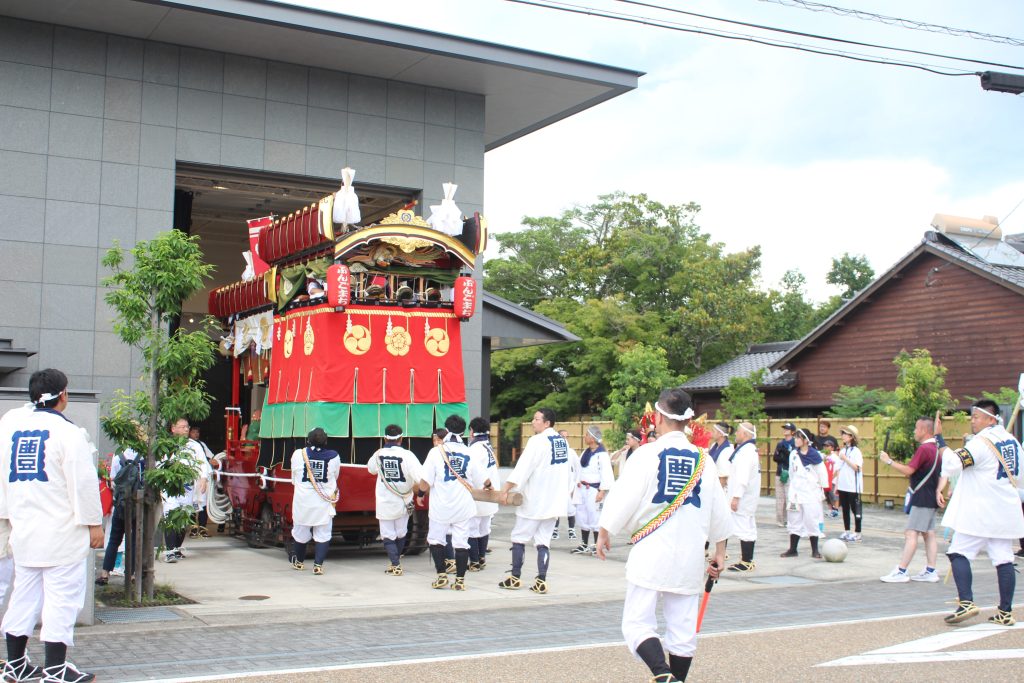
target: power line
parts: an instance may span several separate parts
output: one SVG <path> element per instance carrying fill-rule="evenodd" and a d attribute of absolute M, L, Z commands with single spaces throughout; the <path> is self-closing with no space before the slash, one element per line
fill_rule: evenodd
<path fill-rule="evenodd" d="M 617 2 L 678 14 L 773 32 L 820 40 L 876 49 L 880 49 L 977 64 L 1024 71 L 1024 67 L 944 54 L 863 42 L 775 27 L 712 16 L 635 0 L 616 0 Z"/>
<path fill-rule="evenodd" d="M 838 16 L 846 16 L 858 19 L 903 27 L 912 30 L 938 33 L 1015 46 L 1024 46 L 1024 40 L 1020 39 L 942 25 L 883 15 L 803 0 L 758 0 L 787 7 L 803 9 L 814 12 L 825 12 L 834 14 Z"/>
<path fill-rule="evenodd" d="M 904 60 L 896 60 L 880 56 L 869 57 L 862 54 L 845 51 L 811 47 L 800 43 L 763 39 L 751 35 L 710 29 L 663 20 L 602 10 L 565 3 L 550 4 L 528 0 L 505 0 L 508 2 L 574 14 L 593 16 L 687 33 L 740 41 L 822 55 L 842 58 L 862 62 L 916 69 L 941 76 L 978 76 L 977 72 Z"/>

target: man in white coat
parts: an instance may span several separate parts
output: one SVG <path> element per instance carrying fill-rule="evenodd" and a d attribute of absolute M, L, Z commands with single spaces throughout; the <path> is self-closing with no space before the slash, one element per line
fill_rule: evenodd
<path fill-rule="evenodd" d="M 376 516 L 379 521 L 380 534 L 389 559 L 389 565 L 385 570 L 386 574 L 400 576 L 404 573 L 399 560 L 404 550 L 410 514 L 412 509 L 414 488 L 422 480 L 422 467 L 417 457 L 410 451 L 402 447 L 402 428 L 392 423 L 386 427 L 383 447 L 374 453 L 368 461 L 368 473 L 378 476 L 375 490 Z"/>
<path fill-rule="evenodd" d="M 655 427 L 658 438 L 638 448 L 605 502 L 597 545 L 597 558 L 606 560 L 611 537 L 623 531 L 635 531 L 626 565 L 627 586 L 622 621 L 622 630 L 628 649 L 648 666 L 657 682 L 684 681 L 687 675 L 697 646 L 696 625 L 699 603 L 705 580 L 705 572 L 717 579 L 725 560 L 726 541 L 732 532 L 730 513 L 719 479 L 716 464 L 706 452 L 690 444 L 683 430 L 693 415 L 690 397 L 681 387 L 662 391 L 655 405 Z M 667 664 L 658 629 L 657 604 L 660 599 L 666 626 L 665 646 L 670 656 Z M 704 547 L 709 542 L 714 545 L 714 559 L 705 566 Z"/>
<path fill-rule="evenodd" d="M 756 428 L 749 422 L 741 422 L 736 431 L 737 444 L 728 456 L 721 456 L 729 461 L 730 467 L 727 488 L 727 495 L 732 513 L 733 526 L 741 546 L 741 560 L 727 568 L 730 572 L 748 572 L 756 568 L 753 559 L 757 532 L 756 517 L 761 481 L 761 473 L 759 463 L 759 455 L 756 445 Z"/>
<path fill-rule="evenodd" d="M 293 490 L 292 516 L 293 520 L 292 535 L 294 546 L 291 562 L 294 569 L 303 571 L 308 543 L 311 539 L 315 542 L 313 575 L 324 575 L 323 567 L 329 548 L 337 502 L 339 498 L 338 480 L 341 465 L 340 456 L 336 451 L 327 448 L 328 438 L 324 430 L 318 427 L 307 434 L 307 447 L 295 450 L 290 460 Z"/>
<path fill-rule="evenodd" d="M 583 542 L 571 552 L 575 554 L 586 554 L 593 555 L 596 551 L 597 536 L 599 528 L 598 519 L 600 506 L 615 480 L 609 455 L 602 442 L 602 430 L 596 425 L 590 425 L 583 436 L 585 449 L 579 457 L 579 479 L 577 486 L 579 501 L 576 507 L 576 516 L 579 521 Z M 594 545 L 588 544 L 592 533 Z"/>
<path fill-rule="evenodd" d="M 490 424 L 484 417 L 475 417 L 470 422 L 470 439 L 469 452 L 475 466 L 470 470 L 474 478 L 470 482 L 473 487 L 479 489 L 500 489 L 501 484 L 497 461 L 489 437 Z M 486 565 L 486 556 L 492 517 L 498 510 L 498 503 L 475 501 L 476 513 L 470 524 L 469 553 L 469 571 L 481 571 Z"/>
<path fill-rule="evenodd" d="M 523 494 L 523 504 L 516 509 L 516 520 L 511 533 L 512 549 L 512 570 L 499 584 L 500 588 L 515 590 L 522 587 L 521 574 L 525 556 L 525 544 L 532 540 L 537 551 L 537 576 L 530 590 L 538 594 L 547 594 L 548 586 L 546 580 L 550 557 L 549 545 L 556 519 L 565 512 L 574 481 L 567 440 L 554 430 L 555 414 L 551 408 L 542 408 L 535 412 L 531 423 L 535 434 L 528 441 L 514 469 L 502 488 L 502 503 L 508 504 L 508 493 L 515 487 Z"/>
<path fill-rule="evenodd" d="M 1016 583 L 1012 548 L 1015 540 L 1024 536 L 1024 514 L 1022 507 L 1021 444 L 1002 426 L 999 409 L 995 402 L 985 399 L 975 403 L 971 411 L 971 430 L 976 435 L 961 448 L 954 450 L 947 447 L 942 436 L 941 414 L 936 417 L 935 437 L 942 466 L 936 499 L 940 507 L 945 507 L 944 493 L 950 477 L 960 475 L 941 524 L 955 531 L 947 553 L 958 594 L 957 609 L 944 620 L 950 624 L 959 623 L 978 614 L 979 609 L 973 601 L 971 562 L 981 550 L 985 551 L 996 570 L 999 590 L 999 606 L 989 622 L 1006 626 L 1013 626 L 1012 601 Z"/>
<path fill-rule="evenodd" d="M 95 675 L 78 671 L 66 658 L 67 647 L 72 646 L 75 620 L 85 601 L 87 561 L 93 556 L 89 549 L 103 547 L 102 515 L 93 447 L 84 430 L 71 423 L 62 413 L 68 404 L 67 377 L 59 370 L 47 369 L 34 372 L 29 381 L 29 397 L 36 407 L 34 411 L 3 422 L 0 431 L 0 519 L 10 520 L 16 579 L 10 602 L 2 623 L 7 645 L 7 660 L 3 671 L 4 681 L 24 681 L 45 677 L 46 681 L 84 683 L 94 680 Z M 42 672 L 30 663 L 25 648 L 41 614 L 40 640 L 44 642 L 45 662 Z"/>

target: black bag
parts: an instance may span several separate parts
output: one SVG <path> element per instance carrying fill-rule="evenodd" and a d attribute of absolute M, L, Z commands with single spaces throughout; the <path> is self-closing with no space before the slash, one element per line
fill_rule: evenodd
<path fill-rule="evenodd" d="M 135 493 L 144 487 L 141 469 L 140 455 L 133 460 L 128 460 L 123 453 L 118 453 L 121 466 L 112 481 L 115 505 L 122 505 L 126 501 L 132 499 Z"/>

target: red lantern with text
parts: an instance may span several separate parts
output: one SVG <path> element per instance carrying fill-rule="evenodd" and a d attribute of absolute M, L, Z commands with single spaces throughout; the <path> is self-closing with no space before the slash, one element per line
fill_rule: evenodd
<path fill-rule="evenodd" d="M 334 264 L 329 267 L 327 271 L 327 291 L 328 301 L 332 306 L 339 307 L 343 307 L 348 305 L 350 301 L 351 289 L 351 274 L 349 269 L 346 265 L 340 264 Z"/>
<path fill-rule="evenodd" d="M 477 283 L 473 278 L 465 276 L 461 276 L 455 279 L 454 288 L 454 309 L 456 316 L 462 319 L 468 319 L 474 314 L 477 295 Z"/>

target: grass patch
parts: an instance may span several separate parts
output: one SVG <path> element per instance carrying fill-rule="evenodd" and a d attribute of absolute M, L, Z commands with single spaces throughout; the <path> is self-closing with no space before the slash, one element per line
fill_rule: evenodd
<path fill-rule="evenodd" d="M 95 597 L 97 601 L 108 607 L 128 608 L 135 607 L 169 606 L 195 604 L 196 602 L 175 592 L 169 584 L 157 584 L 154 588 L 154 596 L 151 600 L 144 595 L 141 603 L 137 603 L 132 600 L 126 599 L 123 585 L 96 586 Z"/>

